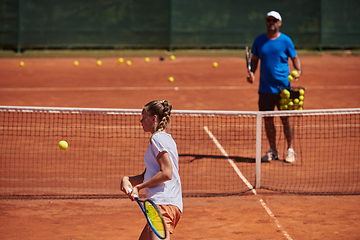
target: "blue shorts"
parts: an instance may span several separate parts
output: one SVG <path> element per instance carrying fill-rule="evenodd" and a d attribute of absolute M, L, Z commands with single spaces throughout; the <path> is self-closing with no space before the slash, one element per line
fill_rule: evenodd
<path fill-rule="evenodd" d="M 259 99 L 258 101 L 259 111 L 273 111 L 275 108 L 276 105 L 279 110 L 280 108 L 280 94 L 264 93 L 259 92 Z"/>

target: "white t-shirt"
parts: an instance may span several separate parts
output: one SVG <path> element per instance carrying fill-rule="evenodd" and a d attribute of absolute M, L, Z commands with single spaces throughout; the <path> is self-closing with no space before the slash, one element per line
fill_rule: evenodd
<path fill-rule="evenodd" d="M 172 179 L 158 185 L 147 188 L 145 188 L 145 194 L 147 198 L 152 200 L 155 204 L 160 205 L 174 205 L 178 207 L 183 212 L 182 192 L 179 171 L 179 160 L 178 155 L 177 148 L 176 144 L 171 135 L 163 131 L 161 131 L 152 136 L 152 144 L 150 144 L 144 157 L 145 164 L 146 166 L 146 170 L 144 178 L 144 182 L 147 181 L 160 171 L 160 167 L 155 157 L 161 152 L 166 151 L 169 155 L 172 165 Z"/>

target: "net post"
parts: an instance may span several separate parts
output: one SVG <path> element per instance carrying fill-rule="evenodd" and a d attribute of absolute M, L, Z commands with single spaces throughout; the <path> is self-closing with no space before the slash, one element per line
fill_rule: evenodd
<path fill-rule="evenodd" d="M 255 187 L 256 189 L 260 188 L 261 184 L 261 147 L 262 129 L 262 116 L 263 118 L 262 112 L 258 112 L 257 114 L 256 123 L 256 182 Z"/>

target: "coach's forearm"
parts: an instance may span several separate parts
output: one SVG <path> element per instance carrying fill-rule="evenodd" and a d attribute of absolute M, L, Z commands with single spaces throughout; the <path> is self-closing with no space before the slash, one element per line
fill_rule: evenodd
<path fill-rule="evenodd" d="M 296 56 L 292 59 L 293 61 L 293 65 L 295 69 L 299 72 L 299 75 L 303 74 L 302 73 L 300 58 L 297 56 Z"/>
<path fill-rule="evenodd" d="M 256 70 L 258 66 L 259 58 L 254 56 L 251 58 L 251 72 L 255 73 Z"/>

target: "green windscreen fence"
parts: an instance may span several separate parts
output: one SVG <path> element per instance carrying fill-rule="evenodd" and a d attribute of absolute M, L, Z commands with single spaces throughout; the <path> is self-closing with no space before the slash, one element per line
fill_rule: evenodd
<path fill-rule="evenodd" d="M 298 48 L 312 47 L 353 48 L 360 47 L 360 0 L 345 0 L 341 1 L 329 0 L 296 0 L 292 1 L 282 0 L 269 1 L 265 0 L 250 1 L 236 0 L 208 0 L 204 1 L 184 0 L 82 0 L 72 1 L 64 0 L 60 1 L 50 0 L 0 0 L 0 48 L 23 50 L 35 48 L 45 49 L 54 48 L 210 48 L 241 48 L 251 45 L 255 37 L 266 31 L 264 18 L 267 11 L 276 10 L 282 15 L 283 21 L 281 31 L 291 37 Z"/>

